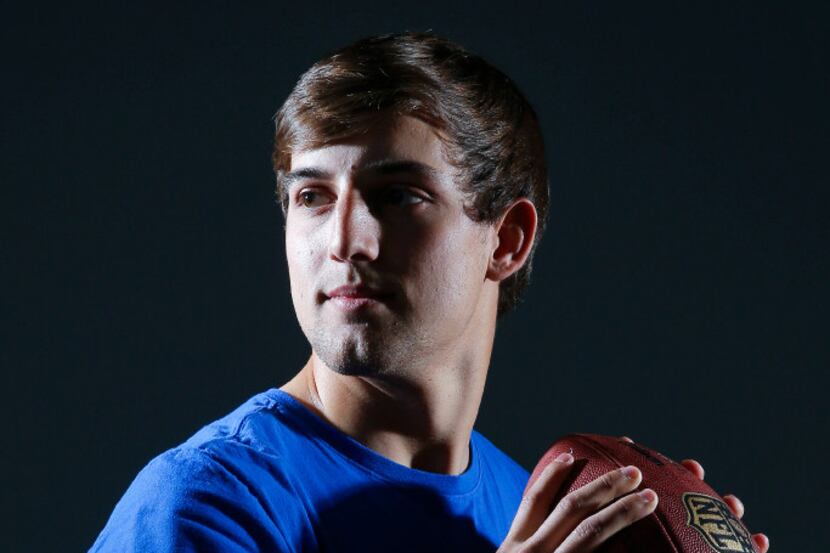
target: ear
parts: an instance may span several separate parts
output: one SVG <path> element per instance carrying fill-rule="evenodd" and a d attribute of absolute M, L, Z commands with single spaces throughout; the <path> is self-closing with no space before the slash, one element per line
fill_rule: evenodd
<path fill-rule="evenodd" d="M 538 219 L 534 204 L 526 198 L 519 198 L 509 206 L 496 225 L 497 243 L 489 261 L 486 278 L 499 282 L 507 278 L 519 270 L 526 261 L 531 251 L 535 236 Z"/>

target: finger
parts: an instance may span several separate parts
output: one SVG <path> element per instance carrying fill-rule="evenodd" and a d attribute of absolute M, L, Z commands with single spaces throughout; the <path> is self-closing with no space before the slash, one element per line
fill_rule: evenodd
<path fill-rule="evenodd" d="M 517 540 L 522 541 L 535 532 L 550 513 L 553 507 L 553 500 L 573 465 L 574 457 L 569 454 L 562 454 L 548 464 L 531 487 L 524 495 L 507 537 Z"/>
<path fill-rule="evenodd" d="M 695 475 L 699 480 L 704 480 L 705 473 L 704 469 L 700 463 L 693 459 L 685 459 L 681 461 L 681 465 L 682 465 Z"/>
<path fill-rule="evenodd" d="M 653 512 L 658 503 L 657 494 L 650 489 L 646 489 L 639 493 L 632 493 L 617 501 L 608 507 L 581 522 L 568 536 L 563 542 L 560 547 L 556 549 L 557 553 L 570 553 L 592 551 L 617 532 Z"/>
<path fill-rule="evenodd" d="M 757 533 L 752 536 L 753 541 L 761 553 L 767 553 L 770 544 L 768 538 L 765 534 L 761 533 Z"/>
<path fill-rule="evenodd" d="M 639 485 L 642 479 L 642 473 L 637 467 L 629 466 L 608 472 L 562 498 L 532 538 L 533 542 L 540 545 L 539 551 L 553 551 L 585 518 L 590 516 L 619 497 L 632 491 Z"/>
<path fill-rule="evenodd" d="M 634 440 L 627 436 L 621 436 L 621 439 L 625 441 L 630 443 L 634 443 Z"/>
<path fill-rule="evenodd" d="M 745 508 L 741 500 L 737 497 L 731 494 L 722 496 L 725 502 L 735 516 L 740 519 L 744 516 L 745 512 Z"/>

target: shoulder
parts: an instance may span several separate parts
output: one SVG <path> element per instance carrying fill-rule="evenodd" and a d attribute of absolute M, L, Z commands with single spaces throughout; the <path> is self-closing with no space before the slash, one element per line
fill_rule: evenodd
<path fill-rule="evenodd" d="M 152 500 L 156 509 L 186 507 L 191 498 L 198 495 L 200 500 L 212 500 L 221 495 L 227 495 L 231 490 L 237 491 L 241 483 L 237 476 L 227 469 L 227 460 L 208 447 L 200 448 L 183 445 L 167 451 L 150 461 L 138 474 L 130 486 L 122 501 L 140 501 L 146 498 Z"/>
<path fill-rule="evenodd" d="M 116 506 L 91 551 L 149 551 L 196 550 L 202 547 L 226 547 L 231 551 L 239 550 L 235 545 L 251 542 L 251 530 L 257 525 L 248 520 L 239 520 L 226 514 L 249 509 L 252 502 L 245 490 L 234 477 L 204 451 L 189 447 L 180 447 L 168 451 L 155 458 L 140 471 Z"/>
<path fill-rule="evenodd" d="M 301 507 L 289 500 L 294 496 L 281 442 L 294 432 L 289 421 L 281 420 L 274 398 L 265 393 L 255 396 L 228 415 L 204 427 L 184 443 L 157 456 L 140 471 L 116 506 L 104 529 L 92 547 L 92 551 L 185 551 L 206 549 L 234 551 L 267 549 L 277 551 L 290 550 L 285 539 L 285 525 L 301 515 Z"/>
<path fill-rule="evenodd" d="M 283 432 L 290 431 L 291 422 L 283 406 L 286 400 L 277 390 L 269 390 L 252 397 L 225 416 L 206 425 L 186 441 L 183 445 L 199 449 L 208 450 L 220 443 L 238 443 L 265 450 L 276 455 L 281 442 L 273 439 Z"/>
<path fill-rule="evenodd" d="M 251 481 L 258 476 L 244 473 L 244 467 L 232 457 L 221 457 L 209 449 L 196 448 L 184 445 L 168 451 L 155 458 L 141 470 L 116 506 L 91 551 L 148 552 L 217 550 L 233 552 L 261 550 L 292 551 L 291 542 L 286 539 L 286 523 L 296 518 L 300 510 L 286 501 L 281 501 L 281 512 L 277 514 L 272 503 L 263 500 Z M 278 486 L 271 485 L 270 492 L 284 499 L 290 496 L 289 489 L 280 494 Z"/>

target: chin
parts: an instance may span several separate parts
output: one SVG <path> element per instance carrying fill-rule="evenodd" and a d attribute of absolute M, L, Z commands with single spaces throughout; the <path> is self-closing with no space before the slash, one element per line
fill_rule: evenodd
<path fill-rule="evenodd" d="M 370 340 L 365 336 L 334 337 L 334 333 L 324 332 L 310 340 L 313 349 L 318 358 L 322 360 L 324 364 L 336 373 L 349 376 L 370 376 L 384 373 L 385 367 L 385 357 L 381 351 L 380 340 Z"/>
<path fill-rule="evenodd" d="M 339 374 L 351 376 L 363 376 L 400 375 L 409 370 L 415 360 L 421 358 L 424 351 L 424 343 L 408 326 L 398 323 L 380 324 L 318 324 L 330 321 L 318 320 L 306 335 L 317 357 L 332 370 Z"/>

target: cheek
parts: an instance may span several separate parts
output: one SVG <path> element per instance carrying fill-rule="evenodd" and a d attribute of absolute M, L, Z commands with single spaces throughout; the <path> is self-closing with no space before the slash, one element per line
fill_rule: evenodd
<path fill-rule="evenodd" d="M 468 310 L 464 307 L 475 303 L 480 295 L 486 271 L 486 249 L 479 234 L 469 229 L 461 229 L 435 237 L 419 251 L 429 253 L 418 265 L 418 270 L 421 271 L 418 294 L 422 296 L 433 311 L 446 311 L 449 318 L 455 314 L 462 316 Z"/>
<path fill-rule="evenodd" d="M 315 266 L 317 255 L 313 240 L 303 229 L 295 226 L 287 225 L 285 247 L 289 276 L 291 295 L 298 313 L 315 292 L 317 281 L 315 277 Z"/>

